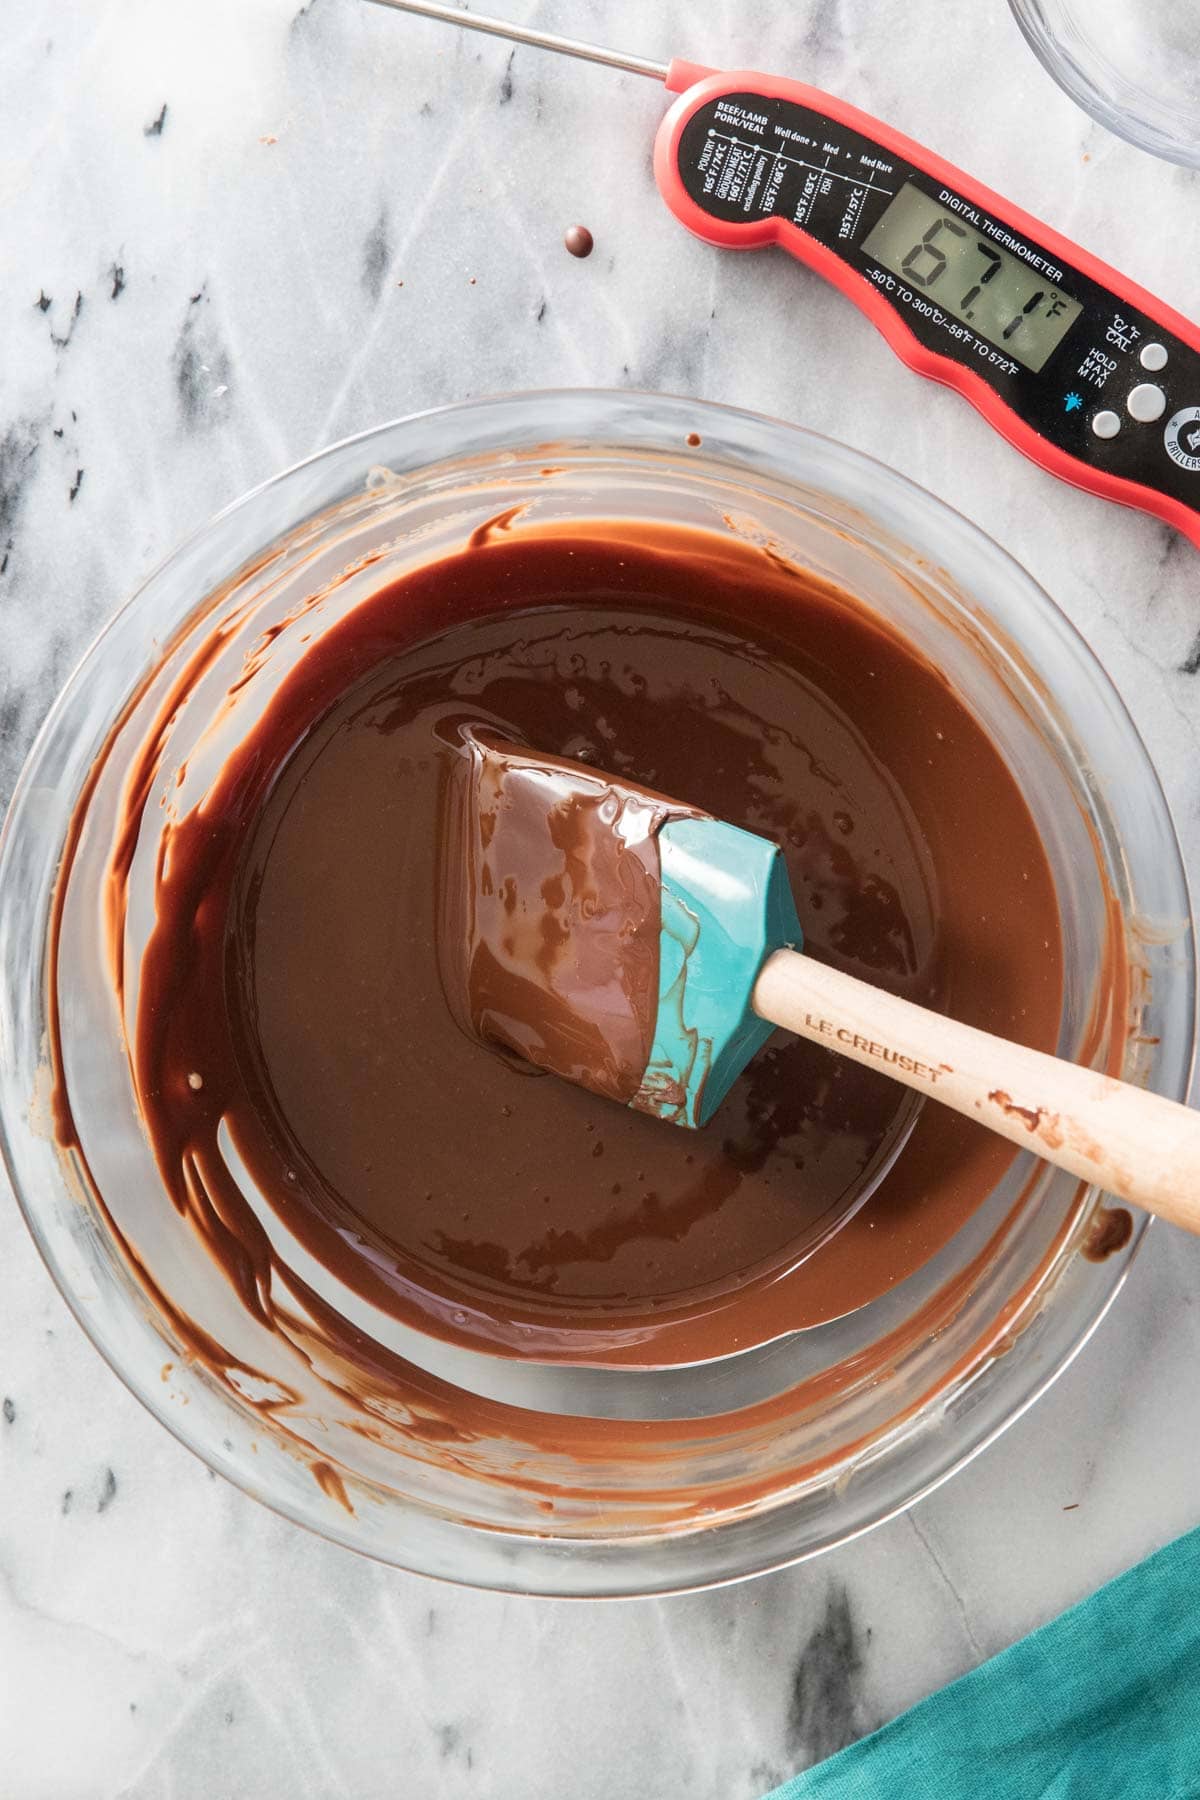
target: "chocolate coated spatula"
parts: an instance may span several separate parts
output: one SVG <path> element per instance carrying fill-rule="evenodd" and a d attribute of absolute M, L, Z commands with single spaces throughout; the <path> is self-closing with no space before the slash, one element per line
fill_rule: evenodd
<path fill-rule="evenodd" d="M 444 803 L 439 952 L 446 997 L 466 1029 L 552 1073 L 677 1125 L 698 1129 L 712 1117 L 737 1076 L 778 1025 L 882 1071 L 1090 1182 L 1190 1230 L 1200 1232 L 1200 1113 L 1122 1082 L 946 1018 L 807 958 L 782 856 L 773 843 L 627 781 L 510 743 L 480 726 L 458 731 Z"/>

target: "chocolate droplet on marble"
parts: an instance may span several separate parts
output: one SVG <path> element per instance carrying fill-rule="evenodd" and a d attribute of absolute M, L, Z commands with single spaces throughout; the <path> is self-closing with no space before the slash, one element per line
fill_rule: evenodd
<path fill-rule="evenodd" d="M 564 237 L 565 247 L 572 256 L 579 258 L 586 258 L 591 254 L 594 247 L 594 236 L 586 226 L 575 224 L 568 228 Z"/>

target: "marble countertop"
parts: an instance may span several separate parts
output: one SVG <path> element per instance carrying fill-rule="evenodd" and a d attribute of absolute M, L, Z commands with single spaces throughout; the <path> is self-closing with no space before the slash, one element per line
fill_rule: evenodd
<path fill-rule="evenodd" d="M 1070 614 L 1115 678 L 1155 758 L 1193 868 L 1200 866 L 1200 562 L 1169 529 L 1060 486 L 1004 446 L 957 396 L 911 377 L 853 308 L 783 257 L 725 257 L 686 237 L 657 202 L 647 154 L 663 98 L 653 84 L 393 15 L 355 0 L 6 0 L 0 90 L 0 801 L 56 689 L 103 620 L 180 536 L 250 485 L 334 438 L 415 408 L 524 385 L 629 384 L 739 402 L 827 431 L 900 467 L 1011 547 Z M 374 1566 L 296 1531 L 212 1476 L 143 1413 L 83 1339 L 45 1275 L 6 1190 L 0 1203 L 0 1786 L 1 1800 L 207 1800 L 384 1795 L 747 1800 L 966 1670 L 1200 1519 L 1200 1244 L 1156 1228 L 1111 1319 L 1043 1402 L 948 1487 L 868 1538 L 806 1566 L 730 1590 L 671 1601 L 575 1606 L 459 1592 Z M 710 0 L 509 0 L 514 16 L 646 53 L 773 67 L 853 97 L 1098 251 L 1186 312 L 1194 309 L 1197 176 L 1153 161 L 1090 125 L 1036 67 L 1001 0 L 978 0 L 967 31 L 948 30 L 943 9 L 888 0 Z M 576 219 L 596 234 L 590 261 L 569 258 L 561 234 Z"/>

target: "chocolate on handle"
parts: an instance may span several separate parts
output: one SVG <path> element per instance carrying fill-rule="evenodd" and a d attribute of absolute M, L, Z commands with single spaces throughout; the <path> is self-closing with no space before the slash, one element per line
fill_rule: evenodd
<path fill-rule="evenodd" d="M 1200 1111 L 1110 1076 L 946 1018 L 782 948 L 766 960 L 755 988 L 754 1005 L 761 1016 L 868 1065 L 884 1066 L 897 1079 L 1114 1196 L 1130 1202 L 1193 1233 L 1200 1234 Z"/>

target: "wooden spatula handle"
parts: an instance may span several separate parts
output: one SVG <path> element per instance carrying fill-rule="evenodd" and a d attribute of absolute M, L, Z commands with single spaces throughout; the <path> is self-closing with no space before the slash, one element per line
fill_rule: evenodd
<path fill-rule="evenodd" d="M 754 1007 L 761 1017 L 888 1074 L 1103 1189 L 1192 1232 L 1200 1233 L 1200 1112 L 1096 1072 L 1010 1042 L 905 1001 L 791 950 L 780 950 L 766 960 L 755 987 Z"/>

